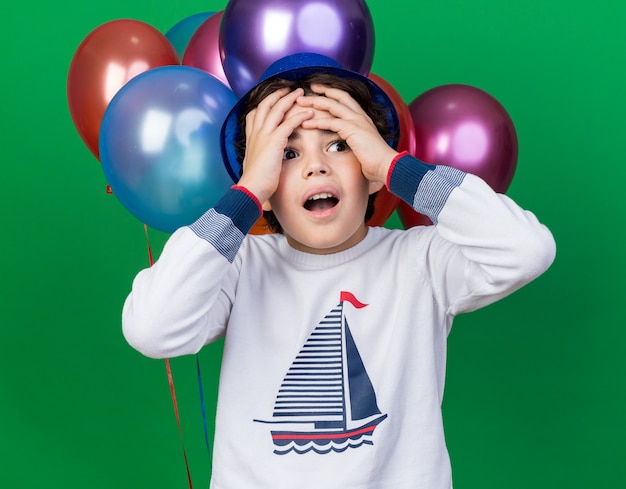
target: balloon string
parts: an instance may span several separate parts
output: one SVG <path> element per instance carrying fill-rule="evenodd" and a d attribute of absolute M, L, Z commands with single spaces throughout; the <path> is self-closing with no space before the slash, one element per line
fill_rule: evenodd
<path fill-rule="evenodd" d="M 144 225 L 144 229 L 147 245 L 147 246 L 149 261 L 151 267 L 154 263 L 152 251 L 148 234 L 148 227 L 145 223 Z"/>
<path fill-rule="evenodd" d="M 207 426 L 205 405 L 204 398 L 202 383 L 201 371 L 199 359 L 199 355 L 197 353 L 196 356 L 197 374 L 198 380 L 199 392 L 201 408 L 201 412 L 203 421 L 205 440 L 207 451 L 210 456 L 210 450 L 208 436 L 208 430 Z"/>
<path fill-rule="evenodd" d="M 185 463 L 189 487 L 191 489 L 192 489 L 192 481 L 190 473 L 189 465 L 184 443 L 181 424 L 179 414 L 174 385 L 169 359 L 166 358 L 165 361 L 168 378 L 174 409 L 176 419 L 180 438 L 182 447 L 183 455 Z"/>
<path fill-rule="evenodd" d="M 168 357 L 165 360 L 166 369 L 175 415 L 176 420 L 182 447 L 189 487 L 191 489 L 193 488 L 192 483 L 188 460 L 184 443 L 183 436 L 178 407 L 172 373 L 170 363 Z M 144 223 L 144 229 L 148 252 L 150 267 L 154 264 L 153 256 L 148 233 L 148 226 Z"/>

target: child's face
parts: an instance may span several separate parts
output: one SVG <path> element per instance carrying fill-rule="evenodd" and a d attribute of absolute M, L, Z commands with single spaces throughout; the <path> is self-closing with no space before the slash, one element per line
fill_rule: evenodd
<path fill-rule="evenodd" d="M 314 254 L 327 254 L 345 250 L 360 242 L 368 232 L 364 220 L 371 185 L 361 172 L 361 165 L 345 142 L 335 133 L 314 129 L 304 129 L 300 127 L 292 135 L 285 151 L 278 188 L 269 201 L 290 245 L 296 249 Z M 313 119 L 327 117 L 329 113 L 315 110 Z M 304 109 L 295 104 L 286 115 Z"/>

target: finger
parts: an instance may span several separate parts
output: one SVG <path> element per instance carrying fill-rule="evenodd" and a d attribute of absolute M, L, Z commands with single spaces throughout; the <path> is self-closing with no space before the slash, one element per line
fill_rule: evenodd
<path fill-rule="evenodd" d="M 296 101 L 300 107 L 308 107 L 314 109 L 318 112 L 321 112 L 320 117 L 323 118 L 334 118 L 348 122 L 349 121 L 355 122 L 363 118 L 363 115 L 358 114 L 351 109 L 340 103 L 327 98 L 323 96 L 314 96 L 312 97 L 301 97 Z"/>
<path fill-rule="evenodd" d="M 297 98 L 298 93 L 289 92 L 289 88 L 285 87 L 271 93 L 246 115 L 246 139 L 249 141 L 253 136 L 259 132 L 272 132 L 280 124 L 285 110 L 292 106 L 294 102 L 289 100 Z M 279 108 L 277 114 L 272 117 L 272 111 L 276 112 L 277 105 Z"/>
<path fill-rule="evenodd" d="M 311 119 L 314 115 L 314 111 L 311 109 L 305 109 L 301 110 L 295 111 L 284 118 L 279 127 L 280 130 L 288 137 L 299 127 L 306 121 Z"/>
<path fill-rule="evenodd" d="M 289 89 L 287 87 L 283 87 L 269 94 L 253 109 L 246 115 L 246 125 L 252 127 L 259 125 L 266 119 L 267 115 L 274 105 L 284 96 L 289 93 Z"/>
<path fill-rule="evenodd" d="M 254 124 L 256 116 L 257 109 L 255 108 L 248 112 L 248 113 L 245 118 L 245 131 L 246 139 L 250 139 L 249 138 L 252 133 L 254 129 Z"/>
<path fill-rule="evenodd" d="M 364 112 L 356 112 L 342 104 L 337 103 L 323 97 L 312 97 L 327 100 L 313 101 L 307 105 L 327 114 L 307 122 L 302 126 L 307 129 L 315 128 L 325 130 L 331 130 L 341 135 L 344 139 L 355 133 L 358 130 L 372 131 L 375 127 L 370 117 Z M 319 125 L 315 125 L 317 121 L 322 121 Z"/>
<path fill-rule="evenodd" d="M 298 105 L 305 107 L 311 107 L 317 110 L 326 112 L 335 117 L 349 121 L 353 121 L 360 123 L 359 121 L 371 122 L 371 118 L 358 106 L 354 107 L 349 106 L 340 101 L 323 96 L 309 96 L 305 97 L 299 97 L 297 100 Z"/>
<path fill-rule="evenodd" d="M 311 84 L 311 90 L 315 93 L 322 95 L 330 99 L 336 100 L 341 103 L 350 108 L 356 112 L 361 112 L 362 108 L 352 97 L 352 96 L 345 91 L 340 89 L 331 87 L 321 84 Z"/>
<path fill-rule="evenodd" d="M 305 129 L 316 129 L 326 131 L 330 131 L 339 135 L 343 139 L 348 139 L 351 134 L 355 132 L 355 130 L 350 128 L 355 126 L 344 119 L 330 116 L 331 117 L 317 117 L 313 119 L 306 119 L 302 121 L 301 126 Z"/>
<path fill-rule="evenodd" d="M 258 109 L 259 112 L 265 112 L 269 110 L 283 97 L 289 93 L 289 87 L 283 87 L 273 92 L 268 95 L 262 100 L 260 102 L 255 109 Z"/>
<path fill-rule="evenodd" d="M 285 114 L 295 103 L 296 99 L 302 95 L 304 91 L 300 88 L 290 91 L 287 89 L 276 96 L 277 92 L 271 93 L 272 99 L 267 102 L 267 98 L 259 104 L 255 121 L 272 129 L 277 127 L 283 119 Z"/>

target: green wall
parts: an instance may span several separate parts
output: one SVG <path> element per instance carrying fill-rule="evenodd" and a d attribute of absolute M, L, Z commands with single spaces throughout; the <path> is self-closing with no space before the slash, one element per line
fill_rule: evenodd
<path fill-rule="evenodd" d="M 427 89 L 446 83 L 467 83 L 488 91 L 506 107 L 517 126 L 520 148 L 518 170 L 508 194 L 540 217 L 553 230 L 559 250 L 555 264 L 543 277 L 502 302 L 458 319 L 450 339 L 448 376 L 444 412 L 456 488 L 569 488 L 626 487 L 623 462 L 626 451 L 626 337 L 623 179 L 626 175 L 624 152 L 626 9 L 622 1 L 528 0 L 523 2 L 442 0 L 437 2 L 369 0 L 378 36 L 373 71 L 390 81 L 408 102 Z M 225 0 L 77 2 L 37 0 L 3 6 L 2 69 L 0 313 L 0 487 L 12 488 L 188 488 L 182 449 L 163 361 L 146 359 L 126 345 L 120 330 L 120 310 L 134 274 L 149 263 L 143 227 L 105 189 L 106 183 L 99 164 L 79 138 L 70 117 L 65 92 L 69 62 L 82 39 L 99 24 L 122 17 L 142 20 L 165 32 L 179 20 L 195 13 L 224 9 Z M 204 439 L 194 357 L 172 359 L 184 440 L 194 486 L 206 488 L 211 467 Z M 218 344 L 200 353 L 210 433 L 220 352 Z M 149 239 L 157 256 L 167 235 L 151 230 Z"/>

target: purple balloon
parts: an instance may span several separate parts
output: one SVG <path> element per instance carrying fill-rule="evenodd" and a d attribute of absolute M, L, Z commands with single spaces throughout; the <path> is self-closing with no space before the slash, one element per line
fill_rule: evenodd
<path fill-rule="evenodd" d="M 219 40 L 222 62 L 226 76 L 232 89 L 240 97 L 255 85 L 260 76 L 271 63 L 287 55 L 302 52 L 313 52 L 333 58 L 344 67 L 367 76 L 372 64 L 374 53 L 374 25 L 369 9 L 364 0 L 230 0 L 224 12 L 220 29 Z"/>
<path fill-rule="evenodd" d="M 409 105 L 414 124 L 417 147 L 415 156 L 428 163 L 446 165 L 480 176 L 497 192 L 503 193 L 508 189 L 516 170 L 518 154 L 518 143 L 516 131 L 511 118 L 505 109 L 493 96 L 482 90 L 468 85 L 450 84 L 433 88 L 414 99 Z"/>
<path fill-rule="evenodd" d="M 221 20 L 223 15 L 223 10 L 215 13 L 205 20 L 196 30 L 193 34 L 185 50 L 182 60 L 183 65 L 201 69 L 216 77 L 226 85 L 229 86 L 229 82 L 225 75 L 219 50 L 219 33 Z"/>

